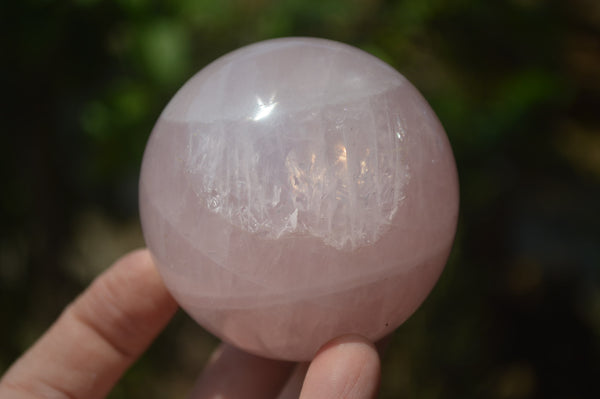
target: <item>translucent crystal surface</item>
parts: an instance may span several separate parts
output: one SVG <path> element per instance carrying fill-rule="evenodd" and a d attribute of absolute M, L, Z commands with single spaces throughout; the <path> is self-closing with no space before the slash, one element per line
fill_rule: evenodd
<path fill-rule="evenodd" d="M 443 267 L 452 244 L 458 209 L 457 178 L 451 149 L 441 125 L 422 96 L 403 76 L 381 61 L 357 49 L 327 40 L 291 38 L 257 43 L 224 56 L 200 71 L 176 94 L 159 118 L 145 151 L 140 184 L 140 207 L 145 238 L 167 285 L 184 309 L 199 323 L 223 339 L 249 351 L 266 356 L 294 360 L 307 360 L 327 340 L 345 333 L 358 333 L 375 340 L 392 331 L 414 311 L 431 289 Z"/>

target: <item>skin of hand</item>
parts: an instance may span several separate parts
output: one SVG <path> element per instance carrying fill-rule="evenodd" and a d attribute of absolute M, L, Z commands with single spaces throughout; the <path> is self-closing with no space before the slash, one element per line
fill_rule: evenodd
<path fill-rule="evenodd" d="M 68 399 L 105 397 L 130 365 L 140 356 L 167 324 L 177 309 L 177 305 L 164 286 L 147 250 L 138 250 L 123 257 L 101 275 L 72 303 L 66 308 L 57 320 L 33 346 L 11 366 L 0 380 L 0 398 L 61 398 Z M 377 393 L 380 376 L 380 360 L 375 347 L 364 338 L 353 334 L 332 340 L 321 348 L 310 363 L 297 364 L 267 359 L 248 354 L 225 343 L 218 347 L 195 384 L 189 399 L 267 399 L 374 398 Z"/>

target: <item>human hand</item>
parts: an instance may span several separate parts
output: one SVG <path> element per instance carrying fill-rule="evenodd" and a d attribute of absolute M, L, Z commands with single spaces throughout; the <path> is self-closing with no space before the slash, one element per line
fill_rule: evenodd
<path fill-rule="evenodd" d="M 139 250 L 125 256 L 100 276 L 67 308 L 50 328 L 6 373 L 0 380 L 0 398 L 100 398 L 105 397 L 129 366 L 140 356 L 175 313 L 177 305 L 164 286 L 147 250 Z M 297 364 L 267 359 L 248 354 L 224 343 L 215 352 L 193 389 L 190 399 L 278 398 L 285 399 L 298 397 L 302 399 L 329 398 L 374 398 L 377 391 L 380 372 L 379 358 L 373 345 L 359 336 L 344 336 L 331 341 L 320 350 L 310 364 Z"/>

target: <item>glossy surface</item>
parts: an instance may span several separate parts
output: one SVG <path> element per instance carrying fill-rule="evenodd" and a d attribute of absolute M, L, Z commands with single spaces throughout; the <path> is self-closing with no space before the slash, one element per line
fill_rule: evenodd
<path fill-rule="evenodd" d="M 392 331 L 410 315 L 428 294 L 443 268 L 453 240 L 458 210 L 458 185 L 452 152 L 442 127 L 425 100 L 409 82 L 388 65 L 356 48 L 321 39 L 278 39 L 249 46 L 222 57 L 190 79 L 167 106 L 156 125 L 145 152 L 140 185 L 140 208 L 145 237 L 166 283 L 177 300 L 199 323 L 225 340 L 257 354 L 292 360 L 308 360 L 325 341 L 343 333 L 358 333 L 375 340 Z"/>

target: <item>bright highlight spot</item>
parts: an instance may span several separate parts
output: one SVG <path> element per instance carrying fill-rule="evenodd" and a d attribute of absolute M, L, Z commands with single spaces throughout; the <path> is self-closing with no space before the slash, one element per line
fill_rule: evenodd
<path fill-rule="evenodd" d="M 274 96 L 272 96 L 266 104 L 261 98 L 257 97 L 257 111 L 252 120 L 257 121 L 261 120 L 269 116 L 276 106 L 278 102 L 274 102 Z"/>

